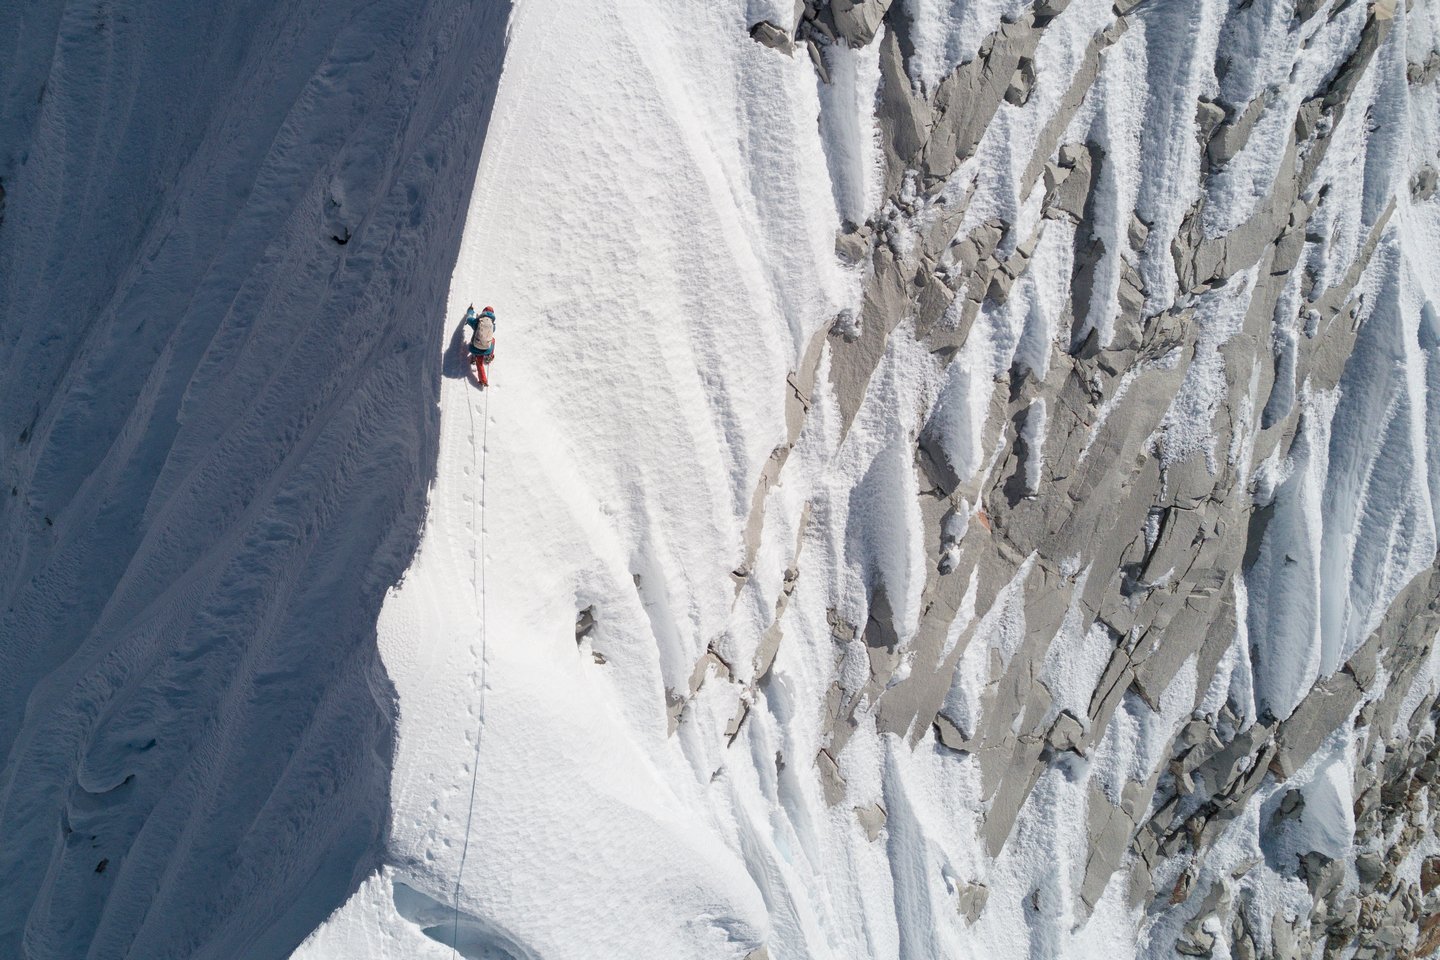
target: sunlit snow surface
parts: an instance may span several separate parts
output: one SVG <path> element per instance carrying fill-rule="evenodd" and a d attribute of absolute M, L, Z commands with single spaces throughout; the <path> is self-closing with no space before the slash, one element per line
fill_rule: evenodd
<path fill-rule="evenodd" d="M 979 445 L 994 380 L 1016 362 L 1043 363 L 1063 309 L 1054 299 L 1070 271 L 1068 236 L 1053 226 L 1007 307 L 980 317 L 957 361 L 942 374 L 901 322 L 848 434 L 832 394 L 818 387 L 803 431 L 765 505 L 765 528 L 749 575 L 737 585 L 751 495 L 768 455 L 786 440 L 784 381 L 816 333 L 857 296 L 859 277 L 841 271 L 830 252 L 835 227 L 873 214 L 877 196 L 868 90 L 877 82 L 872 51 L 827 53 L 836 84 L 820 90 L 802 50 L 791 59 L 749 41 L 740 7 L 526 2 L 517 5 L 500 92 L 451 293 L 438 475 L 417 560 L 381 614 L 381 651 L 400 698 L 390 864 L 306 943 L 298 958 L 447 956 L 452 942 L 469 957 L 744 957 L 763 944 L 771 957 L 1130 956 L 1149 950 L 1119 871 L 1091 916 L 1076 908 L 1079 880 L 1092 853 L 1086 818 L 1091 783 L 1111 797 L 1164 762 L 1169 738 L 1195 701 L 1290 705 L 1317 676 L 1335 669 L 1434 545 L 1422 415 L 1434 392 L 1418 371 L 1435 339 L 1434 280 L 1401 252 L 1435 233 L 1434 213 L 1404 211 L 1363 281 L 1396 331 L 1375 323 L 1357 352 L 1392 351 L 1392 359 L 1354 368 L 1350 403 L 1389 405 L 1400 460 L 1379 455 L 1365 414 L 1304 393 L 1316 445 L 1349 430 L 1358 458 L 1348 472 L 1389 528 L 1367 562 L 1378 584 L 1339 613 L 1333 590 L 1346 576 L 1307 568 L 1314 617 L 1358 617 L 1343 640 L 1317 640 L 1288 619 L 1256 640 L 1285 666 L 1252 674 L 1244 622 L 1215 679 L 1185 667 L 1153 711 L 1130 698 L 1075 779 L 1060 765 L 1042 773 L 1002 854 L 990 861 L 976 833 L 983 812 L 976 773 L 920 734 L 915 745 L 861 722 L 840 759 L 847 778 L 841 803 L 827 804 L 814 766 L 831 679 L 865 681 L 864 655 L 837 660 L 827 610 L 864 623 L 866 584 L 884 583 L 899 625 L 914 627 L 925 573 L 912 450 L 914 434 L 935 404 L 957 468 L 983 470 L 996 453 Z M 1309 26 L 1303 51 L 1278 21 L 1242 18 L 1222 32 L 1224 3 L 1156 5 L 1116 46 L 1066 139 L 1093 138 L 1110 152 L 1095 230 L 1119 238 L 1134 207 L 1165 236 L 1199 195 L 1198 147 L 1188 133 L 1196 98 L 1217 94 L 1211 66 L 1222 42 L 1266 51 L 1250 73 L 1235 71 L 1227 95 L 1242 102 L 1297 70 L 1305 90 L 1336 68 L 1358 36 L 1364 9 Z M 1110 2 L 1077 0 L 1044 36 L 1031 108 L 999 114 L 971 164 L 978 183 L 967 225 L 995 215 L 1033 225 L 1039 204 L 1017 190 L 1029 150 L 1094 33 L 1111 21 Z M 1334 500 L 1335 472 L 1322 460 L 1254 465 L 1297 515 L 1296 543 L 1336 537 L 1364 545 L 1380 530 Z M 914 79 L 934 85 L 1018 4 L 913 3 Z M 1022 573 L 988 610 L 966 609 L 951 632 L 979 618 L 946 709 L 976 710 L 993 657 L 1004 663 L 1023 633 Z M 1349 829 L 1346 745 L 1335 741 L 1290 780 L 1316 808 L 1311 835 L 1274 841 L 1342 852 Z M 1373 223 L 1374 193 L 1409 175 L 1398 144 L 1366 141 L 1356 108 L 1327 165 L 1372 163 L 1369 175 L 1341 180 L 1334 203 Z M 1161 458 L 1224 457 L 1205 427 L 1223 385 L 1202 357 L 1154 441 Z M 1249 216 L 1280 159 L 1260 135 L 1209 185 L 1212 232 Z M 1081 713 L 1109 653 L 1109 640 L 1066 623 L 1046 662 L 1058 702 Z M 493 390 L 481 394 L 455 361 L 454 325 L 469 302 L 501 313 Z M 789 570 L 798 571 L 772 676 L 758 692 L 745 689 Z M 1201 349 L 1214 352 L 1233 333 L 1244 301 L 1217 297 L 1203 305 Z M 1258 853 L 1258 802 L 1214 853 L 1223 866 Z M 972 927 L 955 911 L 956 895 L 970 882 L 988 886 L 988 908 Z M 1252 624 L 1276 603 L 1306 602 L 1286 583 L 1249 600 Z M 1160 255 L 1142 265 L 1164 308 L 1174 268 Z M 1404 98 L 1378 84 L 1357 94 L 1393 117 Z M 875 840 L 855 812 L 879 802 L 889 817 Z M 1415 124 L 1415 156 L 1433 155 L 1434 119 Z M 1097 281 L 1113 300 L 1120 265 L 1112 256 Z M 577 645 L 576 615 L 593 606 L 597 627 Z M 1291 882 L 1275 879 L 1273 898 L 1302 907 Z M 1376 74 L 1391 76 L 1401 55 L 1392 41 Z M 1088 318 L 1107 337 L 1113 316 Z M 684 700 L 673 731 L 665 707 Z"/>
<path fill-rule="evenodd" d="M 514 13 L 504 74 L 451 291 L 452 326 L 470 302 L 494 304 L 500 317 L 492 390 L 483 394 L 452 360 L 443 385 L 440 465 L 418 557 L 381 615 L 381 651 L 400 698 L 400 736 L 394 783 L 393 869 L 375 883 L 401 890 L 394 908 L 449 944 L 451 898 L 468 814 L 475 735 L 482 735 L 472 834 L 461 893 L 460 940 L 494 942 L 515 956 L 738 956 L 771 937 L 775 922 L 814 925 L 813 907 L 789 908 L 814 869 L 793 870 L 779 810 L 756 795 L 753 770 L 730 771 L 723 736 L 736 696 L 693 701 L 681 735 L 668 736 L 666 690 L 687 694 L 695 662 L 725 629 L 757 638 L 764 619 L 732 581 L 756 476 L 785 433 L 785 377 L 810 339 L 856 291 L 833 258 L 834 205 L 816 124 L 816 87 L 809 61 L 779 57 L 747 38 L 742 10 L 725 4 L 680 11 L 636 2 L 613 5 L 522 3 Z M 299 956 L 411 956 L 403 923 L 382 938 L 362 897 L 317 934 Z M 576 612 L 594 604 L 597 627 L 582 650 L 576 647 Z M 746 870 L 747 857 L 766 864 L 774 889 L 762 891 Z M 484 544 L 482 588 L 476 552 Z M 829 817 L 815 794 L 814 816 Z"/>
<path fill-rule="evenodd" d="M 985 307 L 947 369 L 898 324 L 848 431 L 831 382 L 825 328 L 860 299 L 862 276 L 835 259 L 835 228 L 885 214 L 872 104 L 879 53 L 828 47 L 823 87 L 803 47 L 789 57 L 746 36 L 756 17 L 788 18 L 793 3 L 522 0 L 517 4 L 248 4 L 209 11 L 32 3 L 0 8 L 3 95 L 0 364 L 3 375 L 0 661 L 0 952 L 33 959 L 281 956 L 308 934 L 296 958 L 745 958 L 1108 957 L 1169 956 L 1181 918 L 1130 908 L 1121 869 L 1088 917 L 1078 906 L 1092 806 L 1157 771 L 1193 704 L 1283 714 L 1352 652 L 1435 547 L 1440 202 L 1410 203 L 1408 180 L 1440 152 L 1436 86 L 1406 89 L 1405 69 L 1437 46 L 1440 5 L 1415 3 L 1356 91 L 1321 173 L 1331 189 L 1314 225 L 1334 240 L 1305 265 L 1316 284 L 1336 284 L 1392 195 L 1399 204 L 1356 288 L 1366 304 L 1354 355 L 1337 390 L 1292 383 L 1271 401 L 1306 411 L 1290 454 L 1254 463 L 1245 429 L 1221 450 L 1208 426 L 1226 386 L 1217 362 L 1259 272 L 1243 271 L 1198 309 L 1199 349 L 1152 445 L 1163 463 L 1228 458 L 1276 514 L 1236 597 L 1240 626 L 1210 678 L 1188 662 L 1152 708 L 1129 695 L 1089 754 L 1042 770 L 999 856 L 986 854 L 976 761 L 937 747 L 926 716 L 907 737 L 878 733 L 868 704 L 836 758 L 846 781 L 828 798 L 817 765 L 831 691 L 860 689 L 870 674 L 863 642 L 837 642 L 833 622 L 866 623 L 868 597 L 883 585 L 899 635 L 893 681 L 909 676 L 928 563 L 913 445 L 927 421 L 956 471 L 982 475 L 1002 452 L 985 438 L 996 381 L 1018 365 L 1042 375 L 1066 323 L 1074 227 L 1054 220 L 1005 304 Z M 1158 311 L 1174 299 L 1174 264 L 1164 247 L 1202 193 L 1210 236 L 1239 225 L 1264 201 L 1292 111 L 1352 50 L 1369 7 L 1351 2 L 1292 30 L 1288 3 L 1156 2 L 1138 10 L 1063 135 L 1106 148 L 1091 227 L 1108 241 L 1085 328 L 1110 337 L 1129 210 L 1149 222 L 1154 249 L 1136 265 Z M 994 216 L 1028 232 L 1043 214 L 1023 170 L 1097 32 L 1114 22 L 1112 0 L 1074 0 L 1041 36 L 1031 99 L 1001 108 L 951 186 L 971 194 L 961 234 Z M 1210 851 L 1207 878 L 1247 862 L 1261 905 L 1309 911 L 1305 883 L 1270 867 L 1305 850 L 1348 855 L 1356 751 L 1345 726 L 1289 779 L 1311 815 L 1262 838 L 1264 788 Z M 946 715 L 972 722 L 1025 636 L 1024 565 L 987 605 L 972 583 L 945 642 L 948 655 L 973 628 L 945 697 Z M 1016 0 L 895 0 L 910 15 L 911 79 L 929 91 L 1026 3 Z M 1056 707 L 1082 713 L 1111 654 L 1112 640 L 1072 608 L 1042 664 Z M 1269 89 L 1282 104 L 1223 171 L 1202 180 L 1193 125 L 1197 97 L 1243 103 Z M 492 390 L 481 393 L 461 361 L 460 318 L 471 303 L 500 312 Z M 787 378 L 808 352 L 820 366 L 801 429 Z M 989 899 L 973 925 L 955 907 L 981 884 Z M 792 441 L 777 483 L 755 501 L 758 479 Z M 1433 661 L 1404 701 L 1412 709 L 1436 684 Z M 1039 450 L 1048 425 L 1040 408 L 1025 424 Z M 1067 577 L 1110 576 L 1079 557 Z M 1277 356 L 1301 333 L 1277 323 Z"/>

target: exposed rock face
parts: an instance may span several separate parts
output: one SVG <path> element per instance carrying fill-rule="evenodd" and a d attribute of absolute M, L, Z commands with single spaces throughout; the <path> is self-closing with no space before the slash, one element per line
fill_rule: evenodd
<path fill-rule="evenodd" d="M 1440 944 L 1432 787 L 1437 774 L 1434 644 L 1440 617 L 1432 499 L 1436 344 L 1436 290 L 1415 237 L 1435 237 L 1435 121 L 1409 118 L 1436 109 L 1436 40 L 1394 1 L 1183 5 L 1041 1 L 1000 24 L 937 80 L 926 76 L 905 4 L 808 3 L 798 29 L 825 84 L 858 46 L 878 55 L 877 124 L 885 155 L 876 213 L 836 239 L 838 252 L 865 267 L 864 303 L 832 331 L 824 360 L 848 430 L 886 359 L 919 343 L 936 385 L 910 434 L 928 570 L 913 606 L 874 582 L 861 628 L 832 613 L 837 650 L 864 644 L 871 676 L 861 685 L 836 672 L 828 741 L 815 763 L 831 803 L 846 796 L 845 744 L 860 722 L 936 751 L 979 775 L 978 838 L 991 859 L 1012 843 L 1040 777 L 1055 769 L 1088 784 L 1088 856 L 1069 908 L 1082 920 L 1118 882 L 1124 903 L 1143 909 L 1154 955 L 1273 957 L 1427 955 Z M 960 888 L 958 908 L 972 923 L 996 903 L 980 884 Z M 1114 754 L 1125 738 L 1141 738 L 1123 772 L 1085 758 Z M 868 836 L 886 829 L 886 811 L 856 808 Z M 1283 64 L 1245 52 L 1247 43 L 1286 50 Z M 823 357 L 812 350 L 799 377 L 810 384 Z"/>

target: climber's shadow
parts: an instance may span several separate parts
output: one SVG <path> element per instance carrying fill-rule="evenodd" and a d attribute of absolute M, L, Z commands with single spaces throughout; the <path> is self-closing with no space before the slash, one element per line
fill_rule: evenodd
<path fill-rule="evenodd" d="M 463 314 L 454 330 L 451 340 L 442 358 L 442 376 L 453 379 L 468 379 L 473 368 L 469 360 L 468 351 L 466 347 L 466 327 Z"/>

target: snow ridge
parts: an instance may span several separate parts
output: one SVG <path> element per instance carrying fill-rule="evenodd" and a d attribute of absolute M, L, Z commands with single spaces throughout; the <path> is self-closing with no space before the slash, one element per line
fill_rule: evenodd
<path fill-rule="evenodd" d="M 1440 894 L 1422 890 L 1427 805 L 1413 802 L 1434 768 L 1436 575 L 1429 375 L 1435 310 L 1409 259 L 1434 216 L 1432 177 L 1404 167 L 1406 113 L 1433 96 L 1427 48 L 1394 3 L 1050 1 L 954 4 L 831 1 L 713 6 L 521 4 L 499 105 L 451 294 L 452 315 L 481 287 L 521 324 L 496 372 L 492 638 L 483 681 L 454 570 L 476 545 L 465 515 L 477 457 L 468 383 L 445 385 L 439 476 L 418 558 L 381 615 L 382 650 L 401 699 L 392 859 L 296 956 L 444 956 L 444 895 L 466 818 L 481 823 L 480 884 L 465 887 L 459 951 L 467 957 L 808 957 L 1313 955 L 1321 946 L 1418 945 L 1420 917 L 1440 914 Z M 471 719 L 482 683 L 487 695 L 478 798 L 467 807 Z M 512 224 L 505 250 L 484 239 Z"/>

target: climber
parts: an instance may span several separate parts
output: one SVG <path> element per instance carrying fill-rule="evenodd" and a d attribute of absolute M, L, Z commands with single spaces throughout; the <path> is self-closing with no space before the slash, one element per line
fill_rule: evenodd
<path fill-rule="evenodd" d="M 488 386 L 486 366 L 494 359 L 497 321 L 493 309 L 487 304 L 477 316 L 472 303 L 467 310 L 465 323 L 474 329 L 468 343 L 469 358 L 474 363 L 480 385 Z"/>

